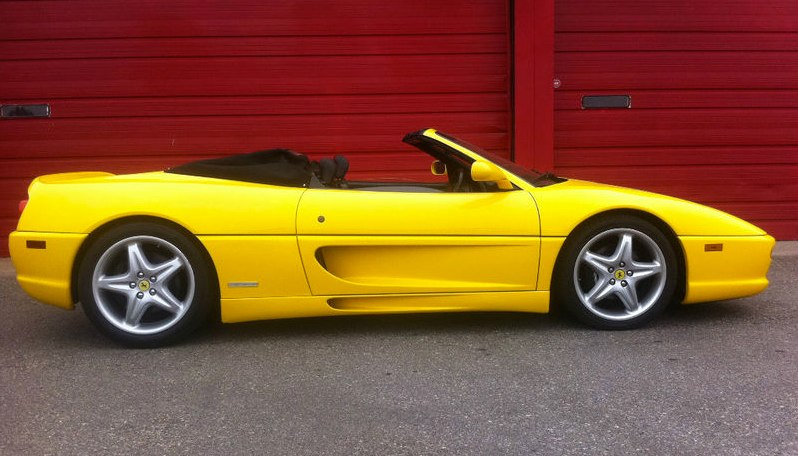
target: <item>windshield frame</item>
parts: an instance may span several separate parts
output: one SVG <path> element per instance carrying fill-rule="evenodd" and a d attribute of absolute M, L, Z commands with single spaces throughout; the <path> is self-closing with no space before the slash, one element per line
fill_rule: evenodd
<path fill-rule="evenodd" d="M 466 156 L 470 165 L 475 159 L 467 156 L 448 143 L 453 144 L 471 153 L 495 164 L 504 170 L 521 179 L 529 184 L 538 187 L 540 179 L 546 175 L 538 171 L 528 169 L 494 153 L 485 150 L 464 140 L 443 132 L 432 129 L 426 129 L 406 135 L 403 141 L 439 159 L 440 146 L 443 146 L 448 154 L 461 160 Z M 436 154 L 427 149 L 432 145 L 428 144 L 424 147 L 424 140 L 433 140 L 438 147 L 434 147 Z"/>

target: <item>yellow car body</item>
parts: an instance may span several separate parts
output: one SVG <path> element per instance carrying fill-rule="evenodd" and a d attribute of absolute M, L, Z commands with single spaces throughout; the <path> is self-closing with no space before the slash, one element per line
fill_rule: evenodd
<path fill-rule="evenodd" d="M 481 172 L 497 184 L 492 192 L 460 192 L 364 191 L 359 189 L 290 187 L 160 172 L 126 175 L 92 172 L 49 175 L 35 179 L 29 189 L 29 201 L 10 240 L 10 250 L 19 283 L 30 296 L 45 303 L 69 309 L 76 304 L 77 269 L 94 237 L 109 227 L 136 220 L 163 223 L 194 237 L 201 245 L 216 278 L 223 322 L 310 316 L 441 311 L 501 311 L 548 312 L 553 272 L 564 243 L 581 224 L 613 214 L 629 214 L 650 221 L 672 239 L 682 268 L 679 279 L 682 302 L 691 303 L 747 296 L 765 290 L 774 239 L 753 225 L 715 209 L 666 196 L 572 179 L 546 186 L 536 186 L 451 138 L 429 129 L 419 133 L 485 165 Z"/>

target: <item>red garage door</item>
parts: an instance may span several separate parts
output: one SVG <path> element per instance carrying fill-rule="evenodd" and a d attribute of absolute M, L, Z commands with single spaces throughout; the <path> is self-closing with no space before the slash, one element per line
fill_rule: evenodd
<path fill-rule="evenodd" d="M 422 164 L 406 160 L 400 140 L 404 133 L 431 125 L 463 136 L 505 156 L 509 155 L 509 110 L 508 25 L 506 0 L 481 0 L 469 2 L 411 0 L 393 2 L 318 0 L 298 2 L 51 1 L 3 3 L 0 33 L 0 104 L 49 103 L 52 118 L 0 120 L 0 234 L 13 230 L 17 217 L 17 205 L 30 179 L 38 174 L 87 169 L 127 172 L 159 169 L 191 159 L 282 146 L 319 155 L 346 153 L 352 163 L 352 176 L 418 173 Z M 0 250 L 8 253 L 4 238 Z"/>
<path fill-rule="evenodd" d="M 696 2 L 685 0 L 557 0 L 555 11 L 555 75 L 562 83 L 555 93 L 555 166 L 561 174 L 644 188 L 706 203 L 752 221 L 781 239 L 798 239 L 798 51 L 798 1 L 776 0 L 764 3 L 745 0 Z M 581 98 L 587 95 L 631 95 L 631 109 L 581 110 Z"/>

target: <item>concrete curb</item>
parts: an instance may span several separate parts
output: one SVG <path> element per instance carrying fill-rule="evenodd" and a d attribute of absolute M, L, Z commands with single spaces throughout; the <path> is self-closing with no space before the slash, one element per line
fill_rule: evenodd
<path fill-rule="evenodd" d="M 777 242 L 772 255 L 774 257 L 789 257 L 798 256 L 798 241 L 781 241 Z M 4 258 L 0 258 L 0 277 L 9 277 L 15 275 L 15 271 L 11 263 L 10 258 L 6 257 Z"/>
<path fill-rule="evenodd" d="M 6 257 L 7 258 L 0 258 L 0 277 L 6 277 L 15 276 L 15 271 L 11 262 L 10 258 Z"/>
<path fill-rule="evenodd" d="M 798 256 L 798 241 L 781 241 L 777 242 L 773 252 L 773 257 L 781 257 Z"/>

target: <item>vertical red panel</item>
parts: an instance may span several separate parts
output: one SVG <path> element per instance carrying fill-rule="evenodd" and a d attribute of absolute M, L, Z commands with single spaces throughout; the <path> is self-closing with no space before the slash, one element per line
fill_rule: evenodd
<path fill-rule="evenodd" d="M 554 166 L 553 137 L 553 89 L 552 84 L 554 68 L 554 0 L 515 0 L 514 5 L 513 18 L 514 22 L 513 29 L 513 148 L 515 161 L 522 165 L 542 171 L 552 170 Z"/>

